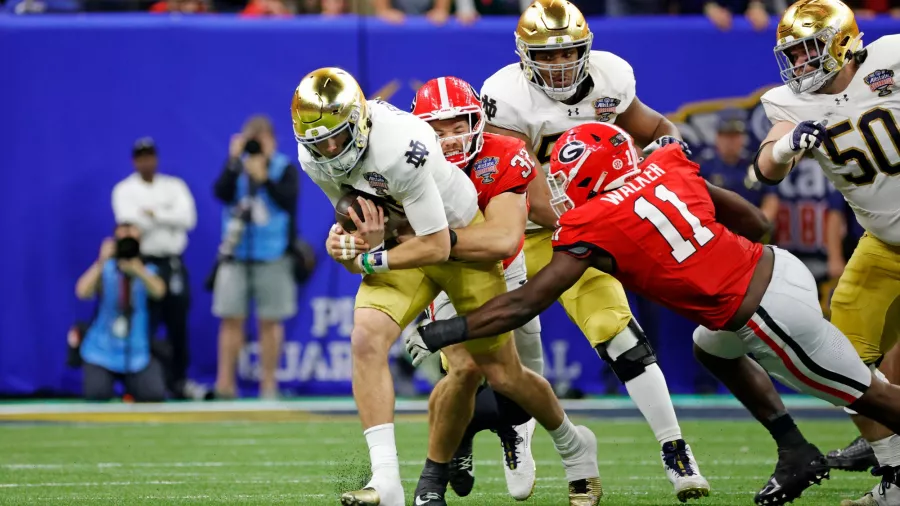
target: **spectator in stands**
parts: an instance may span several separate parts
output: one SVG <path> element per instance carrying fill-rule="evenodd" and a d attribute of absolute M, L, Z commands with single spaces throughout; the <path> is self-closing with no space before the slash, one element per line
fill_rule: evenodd
<path fill-rule="evenodd" d="M 772 15 L 780 15 L 787 7 L 786 0 L 678 0 L 678 12 L 684 14 L 704 14 L 715 26 L 724 31 L 730 30 L 734 14 L 743 14 L 756 30 L 764 30 L 770 25 Z"/>
<path fill-rule="evenodd" d="M 250 301 L 255 300 L 261 352 L 260 397 L 272 398 L 277 396 L 276 370 L 278 365 L 284 332 L 283 321 L 294 316 L 297 310 L 293 265 L 288 250 L 293 239 L 298 190 L 298 171 L 291 163 L 291 158 L 277 151 L 273 128 L 269 118 L 257 115 L 247 121 L 241 133 L 232 137 L 227 162 L 215 185 L 215 195 L 225 206 L 222 217 L 222 244 L 220 248 L 220 261 L 213 284 L 213 313 L 220 318 L 218 374 L 216 384 L 216 397 L 225 398 L 236 396 L 235 367 L 244 342 L 244 323 L 250 312 Z"/>
<path fill-rule="evenodd" d="M 719 115 L 714 152 L 705 158 L 697 161 L 701 167 L 701 176 L 716 186 L 736 192 L 750 202 L 759 207 L 770 221 L 774 220 L 778 210 L 778 200 L 769 196 L 774 190 L 748 178 L 748 169 L 752 162 L 753 154 L 747 149 L 748 139 L 746 132 L 746 111 L 735 109 L 722 111 Z"/>
<path fill-rule="evenodd" d="M 376 16 L 389 23 L 402 23 L 407 15 L 424 15 L 433 23 L 439 25 L 443 24 L 449 19 L 452 0 L 371 0 Z M 468 13 L 471 10 L 466 9 Z"/>
<path fill-rule="evenodd" d="M 241 16 L 246 17 L 285 17 L 297 14 L 297 4 L 291 0 L 251 0 L 241 12 Z"/>
<path fill-rule="evenodd" d="M 211 10 L 207 0 L 163 0 L 153 4 L 148 11 L 154 13 L 177 13 L 186 14 L 205 13 Z"/>
<path fill-rule="evenodd" d="M 4 3 L 0 2 L 0 13 L 20 14 L 66 13 L 78 12 L 81 7 L 79 0 L 8 0 Z"/>
<path fill-rule="evenodd" d="M 154 267 L 167 286 L 166 298 L 151 303 L 151 335 L 155 335 L 159 323 L 164 323 L 171 350 L 171 362 L 166 364 L 167 389 L 174 398 L 184 398 L 189 360 L 188 317 L 190 302 L 189 277 L 182 255 L 188 243 L 188 232 L 196 227 L 196 211 L 195 202 L 190 190 L 183 180 L 177 177 L 158 173 L 157 147 L 151 138 L 145 137 L 136 141 L 132 149 L 132 159 L 135 171 L 115 186 L 112 193 L 112 205 L 116 222 L 134 224 L 142 230 L 141 254 L 145 262 Z"/>
<path fill-rule="evenodd" d="M 670 13 L 673 7 L 673 0 L 606 0 L 606 15 L 611 16 L 657 15 L 662 15 Z"/>
<path fill-rule="evenodd" d="M 880 14 L 889 14 L 894 17 L 900 18 L 900 0 L 846 0 L 845 3 L 855 10 L 855 15 L 861 18 L 870 18 Z"/>
<path fill-rule="evenodd" d="M 99 257 L 79 278 L 76 285 L 76 295 L 81 300 L 90 300 L 99 297 L 98 310 L 85 335 L 80 351 L 84 364 L 84 396 L 89 400 L 108 400 L 113 397 L 115 380 L 124 381 L 126 392 L 139 402 L 158 402 L 164 400 L 165 392 L 163 373 L 160 365 L 151 355 L 149 298 L 160 300 L 166 295 L 165 281 L 157 275 L 155 266 L 145 266 L 140 258 L 140 228 L 132 224 L 120 223 L 115 228 L 115 238 L 106 238 L 101 245 Z"/>

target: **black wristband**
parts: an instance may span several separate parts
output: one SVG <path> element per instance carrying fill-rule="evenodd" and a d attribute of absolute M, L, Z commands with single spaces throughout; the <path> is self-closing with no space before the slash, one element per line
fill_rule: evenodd
<path fill-rule="evenodd" d="M 456 244 L 458 240 L 457 234 L 456 233 L 453 229 L 449 229 L 450 239 L 450 245 L 452 249 Z"/>
<path fill-rule="evenodd" d="M 435 352 L 447 346 L 461 343 L 467 340 L 468 331 L 466 319 L 458 316 L 447 320 L 441 320 L 433 322 L 418 329 L 424 343 L 430 352 Z"/>

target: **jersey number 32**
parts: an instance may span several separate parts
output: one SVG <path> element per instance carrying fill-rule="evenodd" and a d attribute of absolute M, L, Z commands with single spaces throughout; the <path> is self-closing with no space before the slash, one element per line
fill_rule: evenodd
<path fill-rule="evenodd" d="M 671 254 L 677 262 L 681 263 L 695 253 L 697 249 L 690 241 L 685 239 L 662 210 L 642 196 L 634 201 L 634 212 L 643 220 L 648 220 L 660 233 L 672 249 Z M 654 190 L 654 194 L 660 201 L 670 204 L 678 211 L 680 215 L 691 227 L 693 231 L 693 238 L 701 248 L 715 236 L 710 230 L 702 225 L 699 219 L 691 213 L 686 204 L 673 192 L 663 185 L 657 185 Z"/>

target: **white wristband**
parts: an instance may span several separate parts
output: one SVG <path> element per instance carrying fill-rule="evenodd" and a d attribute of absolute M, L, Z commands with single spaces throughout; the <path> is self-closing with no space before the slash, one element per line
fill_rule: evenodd
<path fill-rule="evenodd" d="M 779 164 L 788 164 L 798 153 L 802 153 L 802 151 L 798 152 L 791 149 L 791 138 L 793 134 L 793 130 L 775 142 L 772 148 L 772 157 L 775 162 Z"/>
<path fill-rule="evenodd" d="M 369 253 L 372 253 L 384 250 L 385 248 L 385 243 L 383 242 L 378 245 L 368 250 Z"/>

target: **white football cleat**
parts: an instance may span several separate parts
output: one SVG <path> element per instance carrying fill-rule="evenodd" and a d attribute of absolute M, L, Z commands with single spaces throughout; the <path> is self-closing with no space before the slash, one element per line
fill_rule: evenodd
<path fill-rule="evenodd" d="M 531 497 L 535 486 L 536 478 L 536 465 L 531 452 L 531 444 L 536 425 L 535 419 L 531 418 L 528 422 L 514 427 L 508 427 L 497 431 L 500 438 L 504 454 L 504 469 L 507 486 L 510 496 L 519 501 L 524 501 Z"/>
<path fill-rule="evenodd" d="M 698 499 L 709 495 L 710 487 L 706 479 L 701 475 L 689 445 L 682 439 L 664 443 L 661 450 L 661 458 L 667 476 L 674 488 L 676 496 L 681 502 L 685 502 L 689 499 Z"/>

